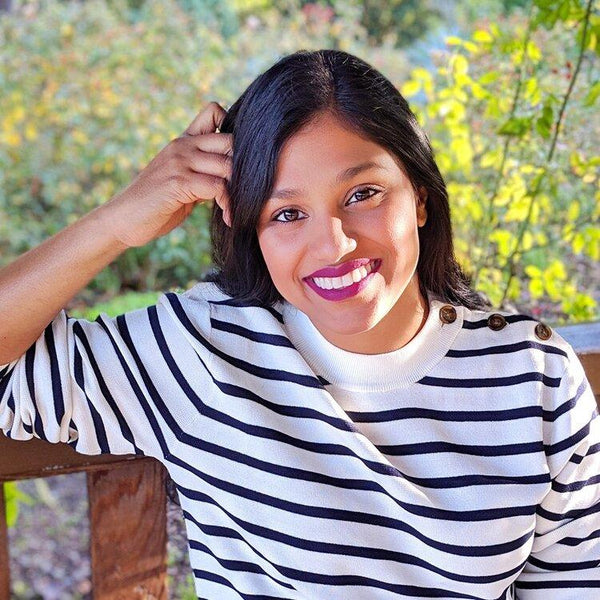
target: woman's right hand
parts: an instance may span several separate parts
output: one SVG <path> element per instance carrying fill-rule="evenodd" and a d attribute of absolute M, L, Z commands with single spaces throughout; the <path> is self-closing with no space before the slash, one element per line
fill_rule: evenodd
<path fill-rule="evenodd" d="M 223 210 L 224 220 L 230 227 L 229 199 L 225 186 L 231 175 L 233 135 L 216 132 L 227 112 L 217 102 L 211 102 L 196 117 L 183 134 L 166 145 L 121 193 L 101 207 L 108 227 L 117 240 L 129 247 L 140 246 L 166 234 L 179 225 L 188 217 L 197 203 L 214 199 Z"/>

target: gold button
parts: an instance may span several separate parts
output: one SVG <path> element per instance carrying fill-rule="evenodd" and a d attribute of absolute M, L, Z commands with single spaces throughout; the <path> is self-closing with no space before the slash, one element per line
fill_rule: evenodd
<path fill-rule="evenodd" d="M 495 331 L 499 331 L 505 327 L 507 323 L 505 318 L 501 314 L 495 313 L 489 317 L 487 322 L 489 328 Z"/>
<path fill-rule="evenodd" d="M 535 333 L 538 338 L 545 341 L 549 339 L 552 335 L 552 331 L 550 327 L 540 321 L 535 328 Z"/>
<path fill-rule="evenodd" d="M 457 319 L 457 314 L 455 308 L 451 305 L 445 305 L 440 308 L 439 314 L 441 322 L 448 324 L 452 323 Z"/>

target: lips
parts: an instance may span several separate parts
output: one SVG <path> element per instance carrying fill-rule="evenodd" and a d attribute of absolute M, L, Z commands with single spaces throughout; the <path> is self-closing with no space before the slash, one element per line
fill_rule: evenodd
<path fill-rule="evenodd" d="M 314 272 L 303 279 L 307 280 L 317 277 L 340 277 L 360 267 L 368 265 L 373 259 L 367 258 L 361 258 L 359 259 L 354 259 L 346 262 L 336 267 L 327 267 Z"/>

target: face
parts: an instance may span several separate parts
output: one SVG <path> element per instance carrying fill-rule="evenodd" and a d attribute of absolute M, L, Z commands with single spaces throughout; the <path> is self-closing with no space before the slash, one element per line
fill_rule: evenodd
<path fill-rule="evenodd" d="M 273 283 L 283 297 L 306 314 L 322 335 L 334 345 L 350 351 L 370 354 L 391 351 L 407 343 L 421 327 L 427 312 L 427 303 L 420 293 L 416 269 L 419 253 L 418 228 L 426 222 L 425 196 L 415 192 L 408 178 L 387 150 L 350 129 L 330 113 L 323 113 L 287 141 L 282 150 L 277 166 L 272 196 L 263 207 L 257 228 L 259 244 Z"/>

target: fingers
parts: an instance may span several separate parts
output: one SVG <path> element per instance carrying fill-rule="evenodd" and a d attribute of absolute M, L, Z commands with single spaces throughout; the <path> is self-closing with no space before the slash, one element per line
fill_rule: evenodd
<path fill-rule="evenodd" d="M 221 153 L 230 156 L 233 154 L 233 134 L 217 133 L 210 133 L 199 136 L 195 136 L 191 138 L 183 138 L 188 140 L 198 149 L 206 152 L 217 153 Z"/>
<path fill-rule="evenodd" d="M 191 136 L 216 132 L 227 112 L 215 101 L 211 102 L 198 114 L 187 128 L 184 133 Z"/>
<path fill-rule="evenodd" d="M 204 173 L 217 176 L 227 180 L 231 180 L 232 170 L 232 158 L 222 154 L 203 152 L 193 152 L 189 158 L 189 168 L 196 173 Z"/>
<path fill-rule="evenodd" d="M 231 223 L 230 200 L 226 190 L 220 195 L 215 196 L 215 200 L 223 212 L 223 220 L 228 227 L 231 228 Z"/>

